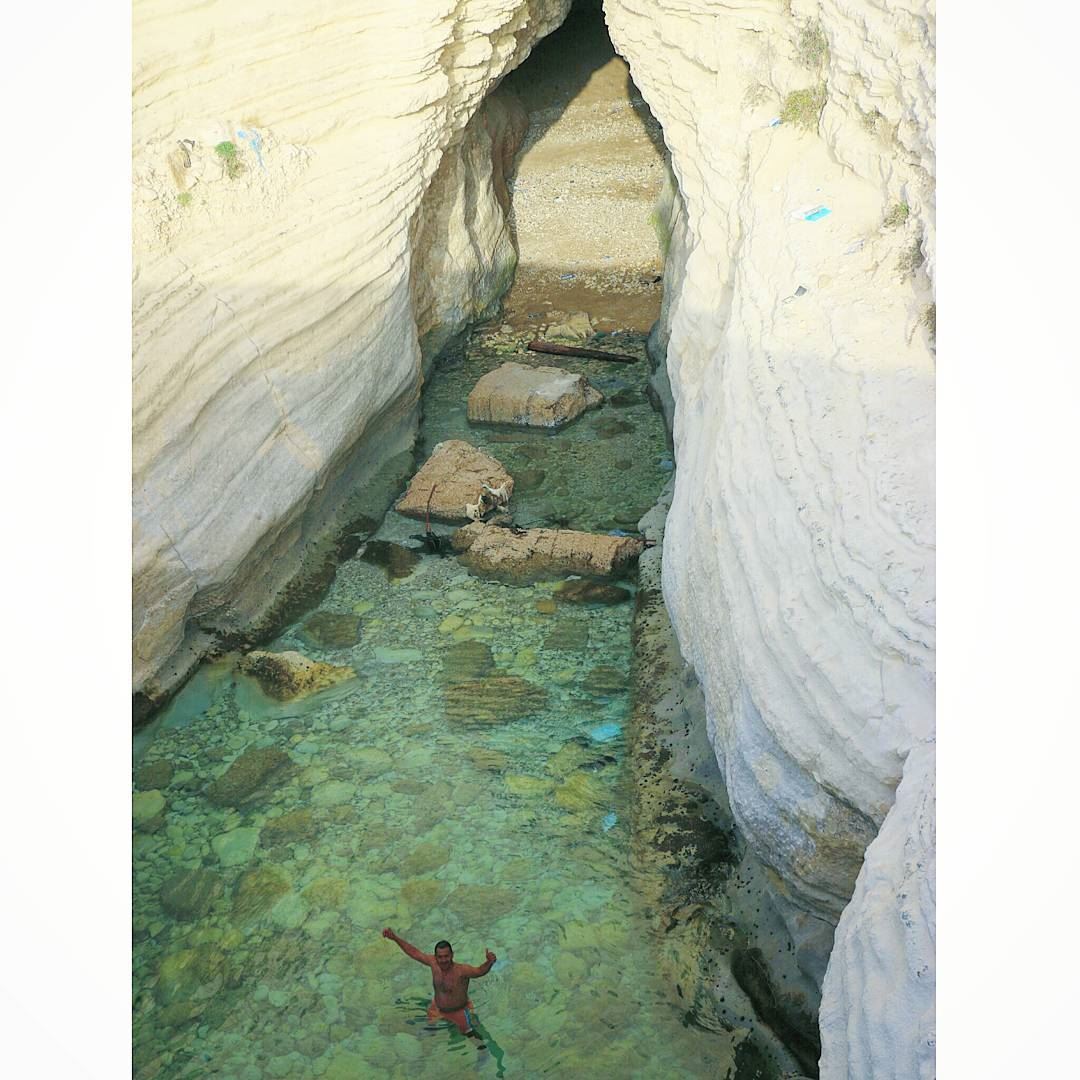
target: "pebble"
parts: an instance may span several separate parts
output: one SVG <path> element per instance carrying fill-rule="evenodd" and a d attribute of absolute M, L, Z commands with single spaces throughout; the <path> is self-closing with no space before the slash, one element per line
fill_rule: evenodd
<path fill-rule="evenodd" d="M 379 663 L 391 665 L 420 662 L 424 657 L 420 650 L 408 648 L 398 648 L 378 647 L 374 650 L 376 659 Z"/>

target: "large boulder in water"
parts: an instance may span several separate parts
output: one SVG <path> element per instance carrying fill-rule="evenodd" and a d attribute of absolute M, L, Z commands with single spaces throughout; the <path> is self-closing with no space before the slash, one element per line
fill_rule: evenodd
<path fill-rule="evenodd" d="M 509 362 L 483 376 L 474 386 L 467 400 L 467 418 L 472 423 L 500 423 L 549 428 L 558 428 L 574 419 L 587 409 L 599 406 L 604 400 L 603 395 L 588 383 L 582 375 L 552 367 L 530 366 Z"/>
<path fill-rule="evenodd" d="M 612 576 L 625 571 L 644 550 L 644 541 L 631 537 L 589 533 L 570 530 L 548 529 L 513 530 L 476 522 L 453 533 L 452 543 L 462 562 L 476 575 L 506 582 L 523 582 L 562 577 L 569 574 L 597 576 Z"/>
<path fill-rule="evenodd" d="M 420 520 L 430 516 L 431 520 L 453 524 L 460 524 L 471 520 L 465 506 L 478 504 L 485 484 L 494 489 L 504 488 L 508 499 L 513 489 L 513 479 L 499 461 L 462 440 L 447 440 L 436 445 L 431 455 L 414 476 L 405 493 L 394 506 L 398 513 Z"/>
<path fill-rule="evenodd" d="M 206 916 L 217 898 L 223 894 L 223 886 L 220 877 L 211 870 L 199 867 L 176 872 L 162 884 L 159 896 L 163 909 L 175 919 L 182 921 L 196 920 Z"/>
<path fill-rule="evenodd" d="M 444 716 L 450 721 L 479 726 L 494 725 L 520 719 L 542 712 L 547 704 L 547 692 L 542 686 L 517 676 L 499 675 L 448 684 L 444 690 Z"/>
<path fill-rule="evenodd" d="M 232 762 L 226 772 L 207 787 L 206 794 L 210 801 L 221 806 L 239 806 L 253 798 L 256 794 L 283 780 L 293 769 L 293 762 L 287 753 L 276 747 L 258 747 L 248 749 Z"/>
<path fill-rule="evenodd" d="M 297 651 L 287 651 L 276 653 L 256 650 L 250 653 L 241 660 L 239 666 L 241 671 L 254 677 L 266 694 L 279 700 L 290 700 L 319 691 L 344 680 L 355 677 L 355 671 L 350 667 L 332 665 L 312 660 Z"/>

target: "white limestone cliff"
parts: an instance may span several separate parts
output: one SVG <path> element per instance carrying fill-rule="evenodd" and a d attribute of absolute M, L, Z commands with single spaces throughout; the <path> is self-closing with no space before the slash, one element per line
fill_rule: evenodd
<path fill-rule="evenodd" d="M 710 732 L 737 819 L 754 848 L 777 873 L 778 905 L 787 918 L 805 970 L 822 982 L 823 1077 L 921 1076 L 933 1068 L 933 888 L 911 888 L 902 902 L 890 887 L 905 876 L 898 857 L 931 866 L 934 693 L 933 354 L 934 178 L 933 5 L 922 0 L 794 0 L 790 4 L 709 0 L 604 0 L 611 36 L 665 134 L 678 187 L 663 214 L 671 230 L 664 313 L 652 343 L 667 356 L 678 474 L 664 547 L 664 594 L 682 649 L 704 684 Z M 890 930 L 898 919 L 924 929 L 910 948 Z M 892 1045 L 908 1072 L 872 1069 Z M 838 947 L 823 969 L 838 918 Z"/>
<path fill-rule="evenodd" d="M 290 4 L 139 0 L 134 9 L 134 280 L 133 284 L 134 688 L 153 698 L 181 680 L 209 643 L 207 627 L 228 632 L 258 622 L 299 567 L 305 546 L 326 532 L 346 494 L 411 443 L 423 365 L 453 333 L 495 301 L 512 273 L 502 174 L 522 127 L 512 102 L 480 104 L 497 81 L 563 20 L 571 0 L 395 0 L 394 4 L 297 2 Z"/>

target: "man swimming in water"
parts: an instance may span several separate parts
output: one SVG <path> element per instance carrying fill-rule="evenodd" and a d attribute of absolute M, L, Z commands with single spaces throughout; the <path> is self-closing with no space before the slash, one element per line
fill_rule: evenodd
<path fill-rule="evenodd" d="M 450 1021 L 467 1037 L 476 1039 L 478 1051 L 487 1048 L 473 1028 L 474 1007 L 468 995 L 469 979 L 486 975 L 498 959 L 490 949 L 485 950 L 486 959 L 483 965 L 476 967 L 454 962 L 452 946 L 445 940 L 437 942 L 433 955 L 423 953 L 414 946 L 396 935 L 389 927 L 382 931 L 383 937 L 395 942 L 407 956 L 431 968 L 433 978 L 434 998 L 428 1008 L 428 1022 L 433 1024 L 440 1019 Z"/>

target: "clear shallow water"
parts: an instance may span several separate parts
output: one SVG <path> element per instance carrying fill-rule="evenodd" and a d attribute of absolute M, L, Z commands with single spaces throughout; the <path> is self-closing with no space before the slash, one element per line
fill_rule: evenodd
<path fill-rule="evenodd" d="M 136 768 L 136 791 L 160 790 L 167 801 L 162 825 L 134 840 L 134 1039 L 136 1076 L 327 1077 L 500 1076 L 710 1077 L 725 1075 L 731 1054 L 723 1039 L 684 1024 L 685 1002 L 655 974 L 656 950 L 630 872 L 624 733 L 599 741 L 628 720 L 631 601 L 605 607 L 560 603 L 553 582 L 517 588 L 473 579 L 451 558 L 426 556 L 401 579 L 359 556 L 343 564 L 318 612 L 348 617 L 333 624 L 306 616 L 267 646 L 354 668 L 357 677 L 297 703 L 275 703 L 227 659 L 203 666 L 161 719 Z M 581 528 L 630 527 L 627 516 L 648 508 L 667 475 L 662 422 L 643 399 L 646 365 L 580 364 L 604 390 L 629 402 L 592 413 L 555 436 L 468 429 L 464 398 L 479 375 L 506 358 L 489 346 L 436 373 L 425 395 L 424 456 L 441 438 L 464 437 L 490 451 L 513 471 L 544 470 L 544 480 L 511 501 L 518 521 L 559 518 Z M 426 952 L 445 936 L 462 962 L 479 963 L 490 946 L 500 962 L 470 990 L 491 1050 L 483 1055 L 453 1031 L 422 1032 L 431 974 L 379 935 L 387 924 Z M 205 790 L 239 756 L 272 746 L 290 759 L 240 807 L 215 806 Z M 377 536 L 400 541 L 423 527 L 390 512 Z M 494 717 L 478 722 L 467 695 L 485 695 Z"/>

